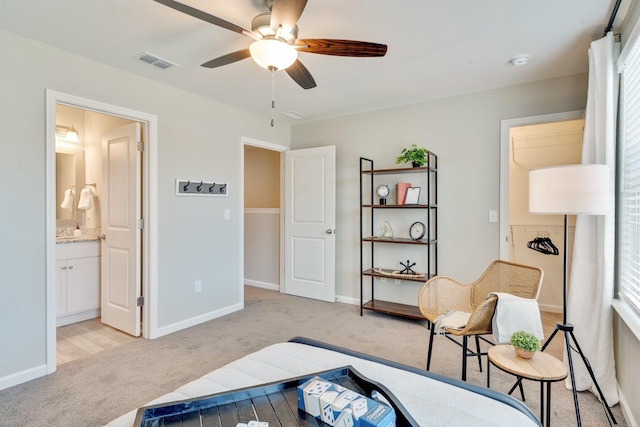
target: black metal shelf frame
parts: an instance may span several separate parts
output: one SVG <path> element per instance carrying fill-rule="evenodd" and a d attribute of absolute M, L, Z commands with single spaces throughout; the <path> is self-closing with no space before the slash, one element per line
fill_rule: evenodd
<path fill-rule="evenodd" d="M 423 167 L 409 168 L 385 169 L 375 170 L 374 161 L 360 156 L 360 313 L 361 317 L 365 309 L 413 318 L 420 317 L 419 310 L 415 306 L 415 312 L 407 312 L 405 304 L 398 304 L 377 300 L 385 305 L 384 311 L 375 309 L 375 294 L 374 279 L 379 275 L 367 273 L 375 264 L 375 244 L 404 244 L 426 246 L 427 254 L 427 268 L 425 281 L 437 274 L 438 218 L 437 182 L 438 160 L 436 153 L 428 152 L 427 157 L 427 165 Z M 412 205 L 376 205 L 374 201 L 374 182 L 377 175 L 403 174 L 416 173 L 426 174 L 427 187 L 426 204 Z M 379 209 L 423 209 L 427 211 L 426 218 L 426 225 L 427 233 L 422 241 L 418 242 L 410 241 L 410 239 L 391 239 L 387 240 L 374 237 L 374 212 Z M 364 296 L 365 277 L 370 277 L 370 285 L 371 299 L 365 303 Z M 370 259 L 365 267 L 364 250 L 365 244 L 370 244 Z M 366 210 L 370 228 L 365 232 L 365 214 Z M 397 305 L 399 311 L 395 312 L 388 306 Z M 364 180 L 366 176 L 370 176 L 367 187 Z M 368 192 L 368 203 L 364 203 Z"/>

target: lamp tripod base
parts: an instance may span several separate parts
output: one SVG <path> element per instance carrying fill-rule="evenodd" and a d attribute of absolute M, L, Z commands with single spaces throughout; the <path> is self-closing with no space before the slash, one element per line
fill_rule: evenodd
<path fill-rule="evenodd" d="M 573 365 L 572 354 L 573 347 L 572 342 L 575 346 L 575 350 L 581 357 L 598 392 L 600 398 L 605 408 L 609 423 L 617 424 L 614 416 L 600 388 L 590 364 L 588 360 L 582 351 L 573 332 L 574 328 L 572 324 L 566 322 L 562 323 L 558 322 L 553 332 L 543 346 L 541 351 L 544 351 L 554 338 L 556 334 L 561 330 L 564 334 L 564 339 L 569 367 L 570 376 L 575 410 L 576 414 L 577 426 L 581 427 L 581 421 Z"/>

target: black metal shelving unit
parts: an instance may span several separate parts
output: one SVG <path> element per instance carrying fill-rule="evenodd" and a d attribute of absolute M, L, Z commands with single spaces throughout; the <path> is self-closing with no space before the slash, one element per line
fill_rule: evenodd
<path fill-rule="evenodd" d="M 373 160 L 364 157 L 360 157 L 360 268 L 361 272 L 360 285 L 360 315 L 363 315 L 364 310 L 368 310 L 415 319 L 424 319 L 417 306 L 376 299 L 374 282 L 376 277 L 382 277 L 394 280 L 399 278 L 379 273 L 376 269 L 375 246 L 379 244 L 386 245 L 409 245 L 423 247 L 426 252 L 427 267 L 425 272 L 425 277 L 414 278 L 409 276 L 404 276 L 399 280 L 411 282 L 424 282 L 437 274 L 437 247 L 438 243 L 437 230 L 438 210 L 437 199 L 437 154 L 428 151 L 426 166 L 410 168 L 375 169 Z M 426 183 L 426 203 L 414 204 L 376 204 L 375 198 L 375 177 L 382 175 L 402 175 L 405 174 L 422 174 L 421 181 Z M 399 237 L 389 238 L 383 238 L 375 237 L 374 228 L 376 213 L 389 209 L 394 210 L 405 210 L 415 216 L 416 220 L 425 221 L 426 231 L 425 236 L 419 240 Z M 371 297 L 368 301 L 364 301 L 365 280 L 369 280 Z M 365 260 L 365 245 L 370 245 L 370 259 Z M 384 271 L 392 271 L 382 266 Z"/>

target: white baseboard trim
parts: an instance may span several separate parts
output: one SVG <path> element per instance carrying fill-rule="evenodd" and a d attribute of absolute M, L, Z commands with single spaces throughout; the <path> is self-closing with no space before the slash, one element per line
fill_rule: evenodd
<path fill-rule="evenodd" d="M 0 378 L 0 391 L 10 387 L 27 382 L 32 380 L 47 375 L 47 368 L 46 363 L 35 367 L 11 374 L 7 376 Z"/>
<path fill-rule="evenodd" d="M 56 319 L 56 323 L 57 327 L 66 325 L 82 321 L 100 317 L 101 313 L 101 309 L 96 309 L 87 311 L 59 317 Z"/>
<path fill-rule="evenodd" d="M 336 302 L 346 303 L 347 304 L 354 305 L 358 305 L 361 303 L 360 302 L 359 298 L 355 298 L 337 295 L 336 296 Z"/>
<path fill-rule="evenodd" d="M 271 290 L 279 291 L 280 289 L 279 284 L 276 284 L 264 282 L 253 280 L 248 279 L 244 279 L 244 284 L 247 285 L 260 288 Z"/>
<path fill-rule="evenodd" d="M 619 385 L 620 384 L 616 384 L 619 397 L 619 402 L 622 412 L 629 427 L 638 427 L 638 424 L 634 417 L 632 411 L 631 413 L 631 408 L 628 402 L 625 398 Z"/>
<path fill-rule="evenodd" d="M 539 307 L 540 311 L 556 313 L 562 313 L 562 307 L 560 306 L 551 305 L 547 304 L 539 304 Z"/>
<path fill-rule="evenodd" d="M 240 303 L 204 314 L 169 325 L 157 328 L 154 336 L 149 338 L 154 339 L 203 323 L 243 309 L 244 307 L 244 300 Z"/>

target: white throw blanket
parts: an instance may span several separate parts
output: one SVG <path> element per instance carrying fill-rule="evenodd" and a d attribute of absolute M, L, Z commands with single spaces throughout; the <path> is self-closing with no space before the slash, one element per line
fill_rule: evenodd
<path fill-rule="evenodd" d="M 496 344 L 508 343 L 513 332 L 521 330 L 531 333 L 541 340 L 544 339 L 544 335 L 542 325 L 539 308 L 537 300 L 524 298 L 506 293 L 496 293 L 489 294 L 489 297 L 494 296 L 498 297 L 496 308 L 492 321 L 493 339 Z"/>
<path fill-rule="evenodd" d="M 435 329 L 436 333 L 440 334 L 444 334 L 446 328 L 462 330 L 465 327 L 467 323 L 471 313 L 464 312 L 460 311 L 450 310 L 448 312 L 437 317 L 434 324 Z"/>

